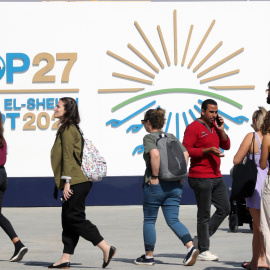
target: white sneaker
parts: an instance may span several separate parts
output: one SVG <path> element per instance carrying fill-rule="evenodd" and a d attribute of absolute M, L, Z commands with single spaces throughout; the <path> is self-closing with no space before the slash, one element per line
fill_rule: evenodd
<path fill-rule="evenodd" d="M 194 247 L 197 249 L 198 249 L 198 240 L 197 236 L 194 236 L 193 241 L 192 239 Z"/>
<path fill-rule="evenodd" d="M 206 251 L 205 251 L 199 254 L 197 258 L 197 260 L 206 261 L 218 261 L 218 259 L 219 259 L 217 255 L 214 254 L 208 250 Z"/>

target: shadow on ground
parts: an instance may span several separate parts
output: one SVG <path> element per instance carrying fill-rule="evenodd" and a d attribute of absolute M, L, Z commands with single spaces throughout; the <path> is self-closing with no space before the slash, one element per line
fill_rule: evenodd
<path fill-rule="evenodd" d="M 30 266 L 38 266 L 48 268 L 48 266 L 52 264 L 53 263 L 47 262 L 35 261 L 31 261 L 29 262 L 25 262 L 24 265 L 32 267 Z M 80 263 L 71 263 L 71 265 L 70 263 L 71 267 L 82 268 L 96 268 L 94 267 L 86 266 L 82 266 L 82 264 Z"/>
<path fill-rule="evenodd" d="M 132 259 L 120 258 L 114 258 L 113 261 L 116 261 L 130 264 L 134 264 L 134 260 L 137 258 Z M 156 259 L 157 256 L 155 254 L 155 264 L 159 264 L 170 265 L 179 265 L 177 264 L 173 264 L 165 263 L 161 261 Z"/>

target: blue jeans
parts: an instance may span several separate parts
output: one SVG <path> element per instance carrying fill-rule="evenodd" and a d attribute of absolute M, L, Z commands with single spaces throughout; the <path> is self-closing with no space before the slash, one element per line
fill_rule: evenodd
<path fill-rule="evenodd" d="M 161 206 L 164 216 L 168 225 L 182 242 L 185 246 L 189 241 L 193 241 L 188 230 L 178 219 L 179 213 L 179 207 L 182 194 L 183 186 L 178 182 L 180 181 L 170 182 L 162 181 L 160 180 L 158 185 L 154 185 L 146 183 L 144 186 L 143 210 L 144 214 L 144 224 L 143 229 L 144 239 L 145 251 L 154 251 L 156 240 L 156 234 L 155 225 L 158 213 L 159 207 Z"/>

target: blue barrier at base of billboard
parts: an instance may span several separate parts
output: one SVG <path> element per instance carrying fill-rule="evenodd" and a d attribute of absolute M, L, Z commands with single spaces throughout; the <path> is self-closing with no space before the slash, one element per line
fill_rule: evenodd
<path fill-rule="evenodd" d="M 50 177 L 19 178 L 11 177 L 8 180 L 8 187 L 4 197 L 3 206 L 10 207 L 37 207 L 60 206 L 61 204 L 60 198 L 63 192 L 59 192 L 57 201 L 53 198 L 54 188 L 54 178 Z M 120 176 L 118 177 L 105 177 L 100 183 L 94 183 L 92 188 L 86 200 L 86 206 L 92 206 L 119 205 L 142 205 L 143 192 L 142 188 L 143 180 L 143 176 Z M 187 179 L 185 181 L 181 204 L 191 205 L 196 203 L 193 190 L 189 186 Z M 230 175 L 224 175 L 223 178 L 227 186 L 230 187 L 232 181 Z"/>

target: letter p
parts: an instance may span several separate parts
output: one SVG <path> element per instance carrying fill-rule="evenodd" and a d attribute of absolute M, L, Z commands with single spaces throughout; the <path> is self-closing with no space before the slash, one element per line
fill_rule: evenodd
<path fill-rule="evenodd" d="M 26 54 L 22 53 L 7 53 L 6 56 L 6 77 L 7 83 L 13 83 L 13 77 L 14 73 L 19 73 L 27 71 L 30 65 L 30 60 L 28 56 Z M 19 60 L 21 60 L 22 64 L 21 66 L 14 66 L 14 59 Z"/>

